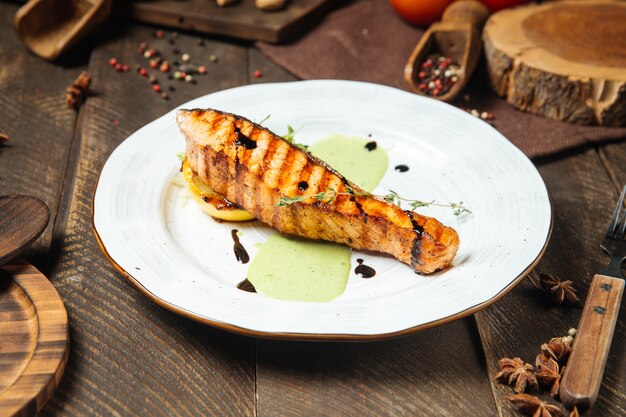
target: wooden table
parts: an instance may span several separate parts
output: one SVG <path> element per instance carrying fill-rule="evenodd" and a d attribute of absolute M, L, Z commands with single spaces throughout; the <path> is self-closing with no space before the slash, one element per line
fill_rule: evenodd
<path fill-rule="evenodd" d="M 151 40 L 154 28 L 118 21 L 103 30 L 75 55 L 53 66 L 27 53 L 15 35 L 10 21 L 18 6 L 0 2 L 0 129 L 12 137 L 7 146 L 0 147 L 0 194 L 25 193 L 44 199 L 51 209 L 51 221 L 44 234 L 24 257 L 47 274 L 64 300 L 71 322 L 71 350 L 68 368 L 55 396 L 39 414 L 47 416 L 426 416 L 468 416 L 519 415 L 506 400 L 511 388 L 494 382 L 498 358 L 518 356 L 533 362 L 541 344 L 577 325 L 583 303 L 572 307 L 552 306 L 527 279 L 494 305 L 468 318 L 395 340 L 367 343 L 307 343 L 256 339 L 223 332 L 170 313 L 144 297 L 109 265 L 97 245 L 91 227 L 91 201 L 99 171 L 112 150 L 132 132 L 181 103 L 203 94 L 250 83 L 294 80 L 248 44 L 210 39 L 201 47 L 196 36 L 180 35 L 176 47 L 194 56 L 214 54 L 220 59 L 196 85 L 177 82 L 169 100 L 162 100 L 137 73 L 117 73 L 106 64 L 111 57 L 133 64 L 139 61 L 137 44 Z M 571 152 L 535 161 L 552 197 L 555 217 L 552 239 L 537 269 L 575 281 L 583 300 L 593 273 L 599 271 L 608 260 L 598 247 L 617 198 L 617 189 L 626 182 L 626 142 Z M 598 402 L 587 416 L 626 416 L 626 310 L 622 309 Z M 65 106 L 65 89 L 84 68 L 92 74 L 94 95 L 77 113 Z M 258 69 L 264 75 L 257 79 L 251 74 Z"/>

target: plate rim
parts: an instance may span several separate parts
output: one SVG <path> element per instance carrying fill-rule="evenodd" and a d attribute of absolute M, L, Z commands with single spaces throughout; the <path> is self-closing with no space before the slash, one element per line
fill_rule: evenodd
<path fill-rule="evenodd" d="M 95 197 L 106 162 L 100 169 L 93 193 L 91 204 L 91 227 L 99 247 L 109 263 L 140 292 L 154 303 L 170 311 L 182 316 L 210 326 L 236 334 L 267 339 L 310 341 L 379 341 L 392 339 L 408 335 L 464 318 L 486 308 L 501 299 L 515 287 L 534 269 L 545 253 L 553 231 L 554 215 L 554 210 L 550 193 L 544 183 L 550 212 L 549 227 L 542 248 L 534 259 L 507 285 L 491 298 L 451 315 L 397 331 L 373 334 L 277 332 L 255 330 L 220 321 L 207 318 L 163 299 L 150 291 L 137 279 L 114 260 L 108 251 L 95 226 Z M 343 82 L 372 85 L 402 91 L 386 85 L 348 80 L 309 80 L 315 82 L 324 81 Z M 139 131 L 149 124 L 169 114 L 172 110 L 140 128 L 121 142 L 109 155 L 108 159 L 115 150 L 131 136 Z M 494 129 L 516 150 L 532 164 L 531 160 L 514 144 L 498 131 Z M 190 101 L 223 91 L 244 88 L 251 85 L 244 85 L 196 97 Z M 268 83 L 262 84 L 285 84 L 305 82 L 299 81 Z M 450 105 L 451 109 L 462 110 Z"/>

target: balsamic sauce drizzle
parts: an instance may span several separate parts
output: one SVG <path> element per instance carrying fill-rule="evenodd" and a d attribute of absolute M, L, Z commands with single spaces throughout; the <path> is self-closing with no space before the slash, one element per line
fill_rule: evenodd
<path fill-rule="evenodd" d="M 238 146 L 243 146 L 247 149 L 249 150 L 254 149 L 257 147 L 257 143 L 242 133 L 238 127 L 235 127 L 236 140 L 235 143 Z"/>
<path fill-rule="evenodd" d="M 308 189 L 309 185 L 306 181 L 302 181 L 298 183 L 298 186 L 299 190 L 304 191 Z"/>
<path fill-rule="evenodd" d="M 354 270 L 355 274 L 359 275 L 363 278 L 370 278 L 375 276 L 376 275 L 376 271 L 371 267 L 363 264 L 363 259 L 358 258 L 357 261 L 359 265 Z"/>
<path fill-rule="evenodd" d="M 234 228 L 231 232 L 231 235 L 234 242 L 233 248 L 236 259 L 243 264 L 248 263 L 250 259 L 248 254 L 246 250 L 240 242 L 239 238 L 237 234 L 238 230 Z"/>
<path fill-rule="evenodd" d="M 252 283 L 246 278 L 247 279 L 245 279 L 239 283 L 235 286 L 239 289 L 247 292 L 256 293 L 256 290 Z"/>
<path fill-rule="evenodd" d="M 409 168 L 407 165 L 402 164 L 395 166 L 395 168 L 394 169 L 399 172 L 406 172 L 410 169 Z"/>
<path fill-rule="evenodd" d="M 366 143 L 365 147 L 368 151 L 372 151 L 376 149 L 377 148 L 377 144 L 376 141 L 371 141 L 367 143 Z"/>

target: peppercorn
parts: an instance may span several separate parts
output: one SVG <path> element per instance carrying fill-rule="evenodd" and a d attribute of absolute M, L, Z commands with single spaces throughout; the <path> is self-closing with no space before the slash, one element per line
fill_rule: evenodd
<path fill-rule="evenodd" d="M 189 54 L 185 53 L 183 53 L 181 57 L 181 58 L 183 62 L 187 62 L 191 59 L 190 58 Z"/>
<path fill-rule="evenodd" d="M 115 58 L 110 58 L 109 62 L 108 62 L 110 66 L 115 67 L 118 63 L 117 59 Z"/>
<path fill-rule="evenodd" d="M 255 78 L 261 78 L 262 76 L 262 72 L 259 70 L 255 70 L 253 74 Z"/>
<path fill-rule="evenodd" d="M 155 92 L 159 93 L 161 92 L 161 88 L 159 84 L 155 84 L 152 86 L 152 90 Z"/>
<path fill-rule="evenodd" d="M 575 328 L 570 328 L 568 331 L 568 335 L 572 337 L 576 337 L 575 336 L 577 332 L 577 329 Z"/>
<path fill-rule="evenodd" d="M 168 62 L 166 61 L 164 61 L 161 65 L 160 67 L 160 71 L 163 72 L 169 72 L 170 70 L 170 66 Z"/>
<path fill-rule="evenodd" d="M 205 74 L 207 71 L 205 66 L 199 66 L 197 70 L 198 73 L 201 74 Z"/>
<path fill-rule="evenodd" d="M 193 81 L 193 77 L 190 75 L 186 75 L 184 78 L 186 82 L 191 82 Z"/>
<path fill-rule="evenodd" d="M 148 75 L 148 71 L 144 68 L 140 68 L 139 70 L 139 74 L 144 77 L 147 77 Z"/>
<path fill-rule="evenodd" d="M 125 71 L 125 72 L 129 70 L 129 66 L 127 64 L 123 64 L 122 67 L 123 71 Z"/>
<path fill-rule="evenodd" d="M 164 32 L 161 30 L 157 30 L 155 33 L 156 38 L 160 39 L 164 37 Z"/>
<path fill-rule="evenodd" d="M 116 71 L 120 72 L 124 69 L 123 68 L 122 64 L 118 63 L 114 65 L 114 67 Z"/>
<path fill-rule="evenodd" d="M 217 56 L 212 54 L 211 56 L 210 54 L 209 60 L 212 62 L 217 62 L 218 58 L 217 60 Z"/>

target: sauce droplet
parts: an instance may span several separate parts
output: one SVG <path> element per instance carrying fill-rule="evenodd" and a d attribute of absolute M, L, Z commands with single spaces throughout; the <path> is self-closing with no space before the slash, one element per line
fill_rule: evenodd
<path fill-rule="evenodd" d="M 236 140 L 235 143 L 238 146 L 243 146 L 247 149 L 252 150 L 250 149 L 254 149 L 257 147 L 257 143 L 242 133 L 238 127 L 235 127 Z"/>
<path fill-rule="evenodd" d="M 368 151 L 372 151 L 376 149 L 377 148 L 377 144 L 376 141 L 371 141 L 367 143 L 366 143 L 365 147 Z"/>
<path fill-rule="evenodd" d="M 302 181 L 298 183 L 298 186 L 299 190 L 303 191 L 307 190 L 309 186 L 307 182 L 306 181 Z"/>
<path fill-rule="evenodd" d="M 376 275 L 376 271 L 371 267 L 363 264 L 363 259 L 356 259 L 359 264 L 355 269 L 355 274 L 359 275 L 363 278 L 370 278 L 375 276 Z"/>
<path fill-rule="evenodd" d="M 250 259 L 249 255 L 243 246 L 240 242 L 239 237 L 237 234 L 238 230 L 234 229 L 230 232 L 234 242 L 233 247 L 236 259 L 243 264 L 248 263 Z"/>
<path fill-rule="evenodd" d="M 237 288 L 244 291 L 254 293 L 256 293 L 256 290 L 252 283 L 246 278 L 246 279 L 237 284 Z"/>
<path fill-rule="evenodd" d="M 402 164 L 395 166 L 395 168 L 394 169 L 399 172 L 406 172 L 410 169 L 409 168 L 407 165 Z"/>

